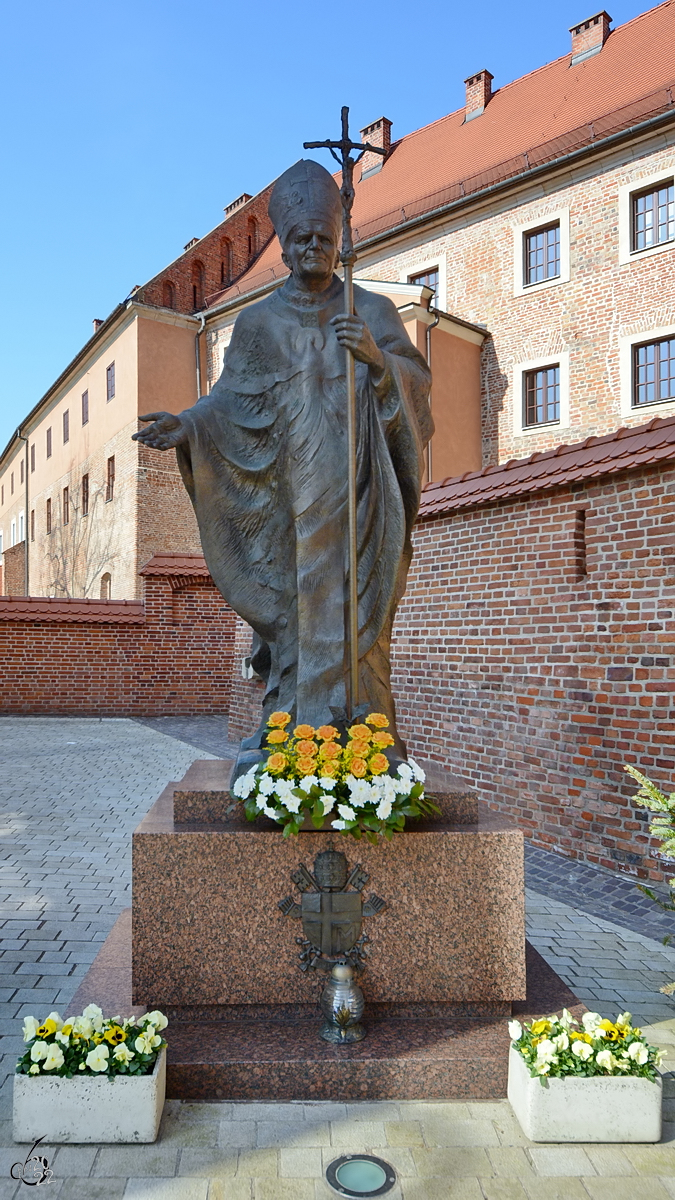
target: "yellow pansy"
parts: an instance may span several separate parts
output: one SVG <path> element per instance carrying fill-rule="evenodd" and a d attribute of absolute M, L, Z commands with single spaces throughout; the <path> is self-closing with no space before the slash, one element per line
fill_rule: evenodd
<path fill-rule="evenodd" d="M 552 1027 L 550 1021 L 544 1019 L 540 1019 L 532 1024 L 531 1029 L 531 1033 L 536 1036 L 541 1034 L 545 1034 L 549 1033 Z"/>

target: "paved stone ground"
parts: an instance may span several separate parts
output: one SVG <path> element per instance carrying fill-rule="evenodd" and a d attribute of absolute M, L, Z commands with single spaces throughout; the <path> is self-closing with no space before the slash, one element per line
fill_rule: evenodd
<path fill-rule="evenodd" d="M 667 1123 L 660 1146 L 537 1146 L 526 1142 L 506 1101 L 473 1103 L 285 1104 L 167 1104 L 158 1143 L 149 1147 L 51 1147 L 46 1150 L 55 1172 L 48 1196 L 73 1200 L 313 1200 L 333 1194 L 322 1179 L 326 1163 L 344 1152 L 372 1151 L 393 1164 L 399 1177 L 391 1200 L 640 1200 L 675 1198 L 675 1125 Z M 169 779 L 180 777 L 194 757 L 228 756 L 232 753 L 221 719 L 126 721 L 0 717 L 2 828 L 0 843 L 0 1019 L 4 1071 L 10 1073 L 21 1045 L 16 1018 L 28 1012 L 42 1016 L 54 1006 L 64 1009 L 120 910 L 129 904 L 131 830 Z M 644 1023 L 673 1017 L 673 1005 L 658 994 L 659 983 L 675 976 L 675 951 L 656 940 L 671 926 L 624 880 L 528 847 L 528 927 L 531 940 L 588 1005 L 611 1015 L 627 1007 Z M 8 1177 L 22 1150 L 10 1140 L 11 1077 L 0 1091 L 0 1199 L 20 1197 L 26 1188 Z M 652 1039 L 669 1048 L 668 1068 L 675 1069 L 675 1022 L 652 1032 Z M 675 1074 L 665 1078 L 667 1119 L 675 1123 Z"/>
<path fill-rule="evenodd" d="M 21 1041 L 16 1035 L 17 1017 L 66 1006 L 121 910 L 130 905 L 131 867 L 131 831 L 169 780 L 181 777 L 196 756 L 194 747 L 161 734 L 134 721 L 55 718 L 0 718 L 0 1035 L 0 1084 L 13 1069 Z M 201 749 L 201 757 L 214 757 Z"/>

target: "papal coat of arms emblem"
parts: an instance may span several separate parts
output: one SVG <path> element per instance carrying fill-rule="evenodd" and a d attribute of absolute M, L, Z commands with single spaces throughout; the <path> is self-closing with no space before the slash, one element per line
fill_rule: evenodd
<path fill-rule="evenodd" d="M 369 877 L 359 863 L 349 872 L 346 856 L 341 852 L 330 849 L 316 855 L 313 873 L 302 864 L 290 876 L 301 894 L 300 904 L 288 895 L 277 905 L 285 915 L 302 920 L 304 937 L 295 939 L 300 948 L 300 970 L 316 969 L 329 972 L 336 963 L 348 963 L 358 971 L 363 969 L 367 937 L 362 932 L 362 917 L 379 914 L 385 906 L 385 901 L 373 894 L 364 903 L 362 891 Z"/>

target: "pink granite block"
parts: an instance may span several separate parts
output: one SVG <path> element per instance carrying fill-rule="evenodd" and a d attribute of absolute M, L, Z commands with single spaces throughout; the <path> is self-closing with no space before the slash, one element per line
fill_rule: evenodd
<path fill-rule="evenodd" d="M 351 866 L 359 861 L 371 876 L 364 893 L 377 892 L 388 905 L 379 916 L 365 919 L 369 956 L 362 983 L 367 1003 L 402 1004 L 433 1003 L 501 1005 L 525 996 L 523 835 L 503 818 L 482 808 L 477 824 L 411 824 L 407 832 L 377 846 L 325 833 L 302 833 L 298 839 L 285 839 L 271 821 L 259 827 L 236 817 L 213 829 L 174 825 L 172 784 L 135 831 L 133 842 L 133 994 L 135 1003 L 190 1009 L 195 1006 L 313 1004 L 323 981 L 299 971 L 295 938 L 301 934 L 301 924 L 281 915 L 276 902 L 295 890 L 289 876 L 301 860 L 309 866 L 330 840 L 347 854 Z"/>

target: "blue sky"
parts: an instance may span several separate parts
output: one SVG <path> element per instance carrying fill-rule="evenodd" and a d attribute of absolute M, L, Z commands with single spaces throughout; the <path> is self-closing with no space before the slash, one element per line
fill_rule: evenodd
<path fill-rule="evenodd" d="M 224 206 L 243 192 L 255 193 L 302 153 L 302 141 L 338 135 L 340 105 L 350 105 L 354 131 L 382 115 L 390 117 L 397 138 L 464 104 L 464 77 L 486 66 L 499 86 L 569 51 L 569 26 L 598 11 L 580 0 L 542 4 L 537 0 L 465 5 L 452 0 L 428 0 L 419 6 L 392 0 L 363 0 L 358 6 L 318 3 L 314 0 L 257 0 L 235 4 L 225 0 L 118 0 L 106 5 L 78 0 L 35 0 L 30 4 L 5 4 L 0 59 L 0 110 L 4 115 L 2 146 L 4 185 L 0 191 L 3 237 L 0 331 L 0 448 L 90 335 L 94 316 L 104 318 L 121 299 L 177 256 L 190 238 L 203 235 L 221 221 Z M 610 7 L 616 26 L 652 5 L 624 0 Z"/>

